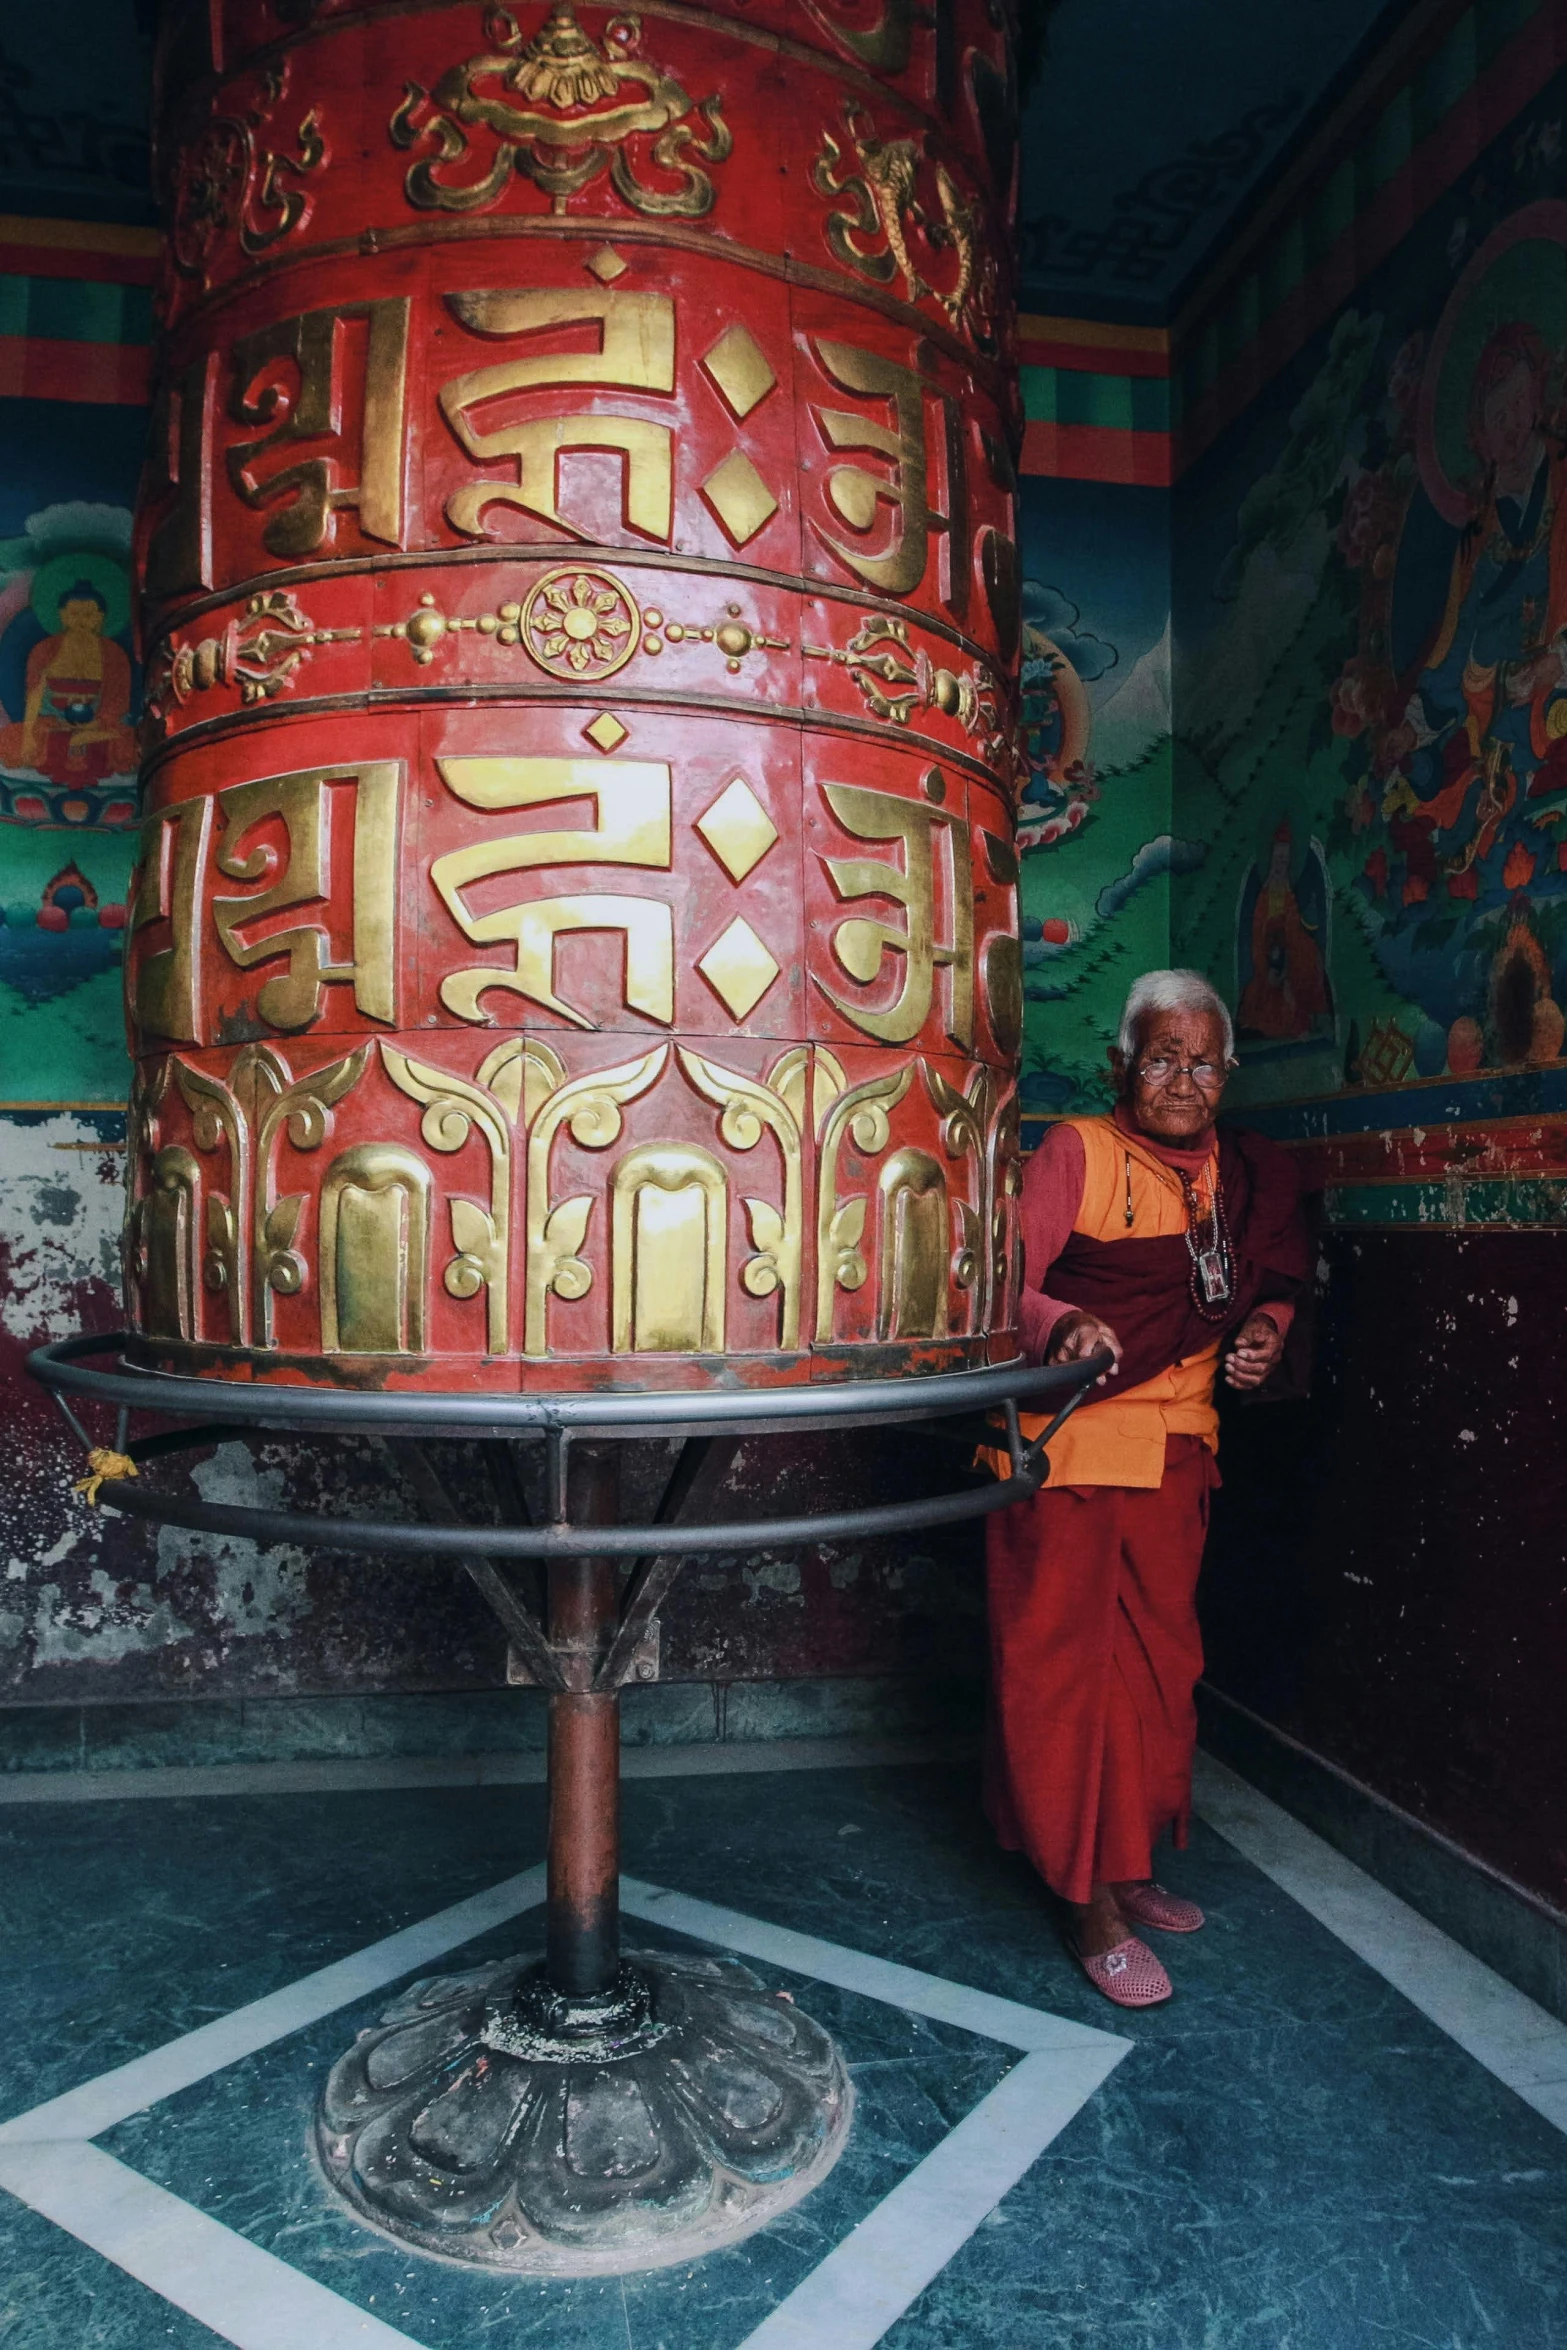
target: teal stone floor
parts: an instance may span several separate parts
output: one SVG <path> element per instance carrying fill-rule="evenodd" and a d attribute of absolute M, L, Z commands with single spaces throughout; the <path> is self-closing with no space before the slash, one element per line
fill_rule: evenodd
<path fill-rule="evenodd" d="M 1217 1834 L 1201 1825 L 1164 1874 L 1210 1911 L 1203 1935 L 1161 1943 L 1179 1987 L 1168 2008 L 1125 2017 L 1096 1997 L 1061 1949 L 1046 1900 L 1026 1866 L 995 1851 L 967 1769 L 903 1767 L 674 1776 L 625 1786 L 624 1865 L 636 1877 L 1127 2038 L 1131 2049 L 881 2339 L 898 2350 L 1567 2350 L 1567 2140 Z M 544 1790 L 510 1787 L 39 1804 L 0 1810 L 0 2119 L 18 2114 L 537 1863 L 543 1850 Z M 306 2150 L 312 2099 L 323 2070 L 392 1997 L 391 1987 L 336 2011 L 120 2121 L 97 2141 L 118 2160 L 428 2350 L 738 2350 L 769 2313 L 1001 2080 L 1018 2057 L 993 2039 L 748 1959 L 835 2033 L 856 2080 L 857 2113 L 846 2153 L 815 2196 L 750 2240 L 684 2268 L 575 2284 L 473 2274 L 404 2250 L 359 2226 L 326 2192 Z M 0 2350 L 193 2350 L 223 2339 L 11 2196 L 0 2192 Z M 436 1972 L 539 1943 L 541 1912 L 453 1949 Z M 629 1945 L 682 1947 L 679 1935 L 636 1922 Z"/>

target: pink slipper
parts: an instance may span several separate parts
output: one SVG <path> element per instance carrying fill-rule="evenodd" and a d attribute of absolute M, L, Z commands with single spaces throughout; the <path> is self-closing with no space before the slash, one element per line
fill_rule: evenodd
<path fill-rule="evenodd" d="M 1167 1973 L 1152 1951 L 1139 1939 L 1132 1936 L 1109 1951 L 1092 1957 L 1076 1952 L 1080 1964 L 1093 1986 L 1112 2003 L 1128 2009 L 1146 2008 L 1164 2002 L 1173 1996 L 1173 1987 Z"/>
<path fill-rule="evenodd" d="M 1205 1923 L 1204 1913 L 1196 1904 L 1174 1895 L 1155 1882 L 1137 1888 L 1116 1891 L 1117 1904 L 1128 1923 L 1171 1933 L 1188 1933 L 1198 1931 Z"/>

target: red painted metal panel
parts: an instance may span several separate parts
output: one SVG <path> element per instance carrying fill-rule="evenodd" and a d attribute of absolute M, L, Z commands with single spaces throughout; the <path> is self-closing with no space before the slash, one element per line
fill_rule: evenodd
<path fill-rule="evenodd" d="M 442 1387 L 792 1381 L 944 1366 L 1013 1353 L 1014 1086 L 1020 1003 L 1012 818 L 1017 589 L 1011 498 L 1018 429 L 1006 268 L 1002 35 L 977 3 L 931 24 L 905 0 L 628 16 L 600 7 L 315 9 L 308 35 L 265 5 L 229 8 L 215 77 L 172 35 L 163 64 L 172 232 L 162 382 L 139 524 L 152 744 L 128 983 L 135 1050 L 130 1310 L 157 1356 L 232 1375 Z"/>

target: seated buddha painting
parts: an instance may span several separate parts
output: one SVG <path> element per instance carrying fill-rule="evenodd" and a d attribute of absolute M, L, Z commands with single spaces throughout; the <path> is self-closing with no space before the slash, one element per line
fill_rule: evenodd
<path fill-rule="evenodd" d="M 88 784 L 135 772 L 137 739 L 129 718 L 133 685 L 131 660 L 110 630 L 112 585 L 96 576 L 110 567 L 87 555 L 74 579 L 47 582 L 47 594 L 41 598 L 36 581 L 30 609 L 48 631 L 26 656 L 21 709 L 6 712 L 10 722 L 0 725 L 0 762 L 9 772 L 37 774 L 56 784 Z"/>
<path fill-rule="evenodd" d="M 13 1099 L 114 1099 L 124 1086 L 121 991 L 127 896 L 136 838 L 139 675 L 131 654 L 130 513 L 127 504 L 77 498 L 48 503 L 39 491 L 69 481 L 82 456 L 79 437 L 63 449 L 41 439 L 31 448 L 26 510 L 0 508 L 0 1021 L 4 1021 L 6 1090 Z M 118 450 L 109 434 L 105 444 L 128 471 L 129 433 Z"/>

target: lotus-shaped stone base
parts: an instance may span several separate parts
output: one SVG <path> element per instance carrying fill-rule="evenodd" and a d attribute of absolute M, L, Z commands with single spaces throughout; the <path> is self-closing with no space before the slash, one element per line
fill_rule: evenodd
<path fill-rule="evenodd" d="M 678 2263 L 746 2235 L 809 2193 L 837 2159 L 849 2127 L 854 2092 L 834 2043 L 817 2024 L 735 1962 L 642 1953 L 629 1958 L 610 2001 L 571 2005 L 549 1992 L 538 1959 L 515 1958 L 480 1972 L 424 1980 L 408 1989 L 332 2068 L 315 2124 L 318 2150 L 330 2184 L 372 2225 L 427 2252 L 493 2268 L 562 2275 L 609 2273 Z"/>

